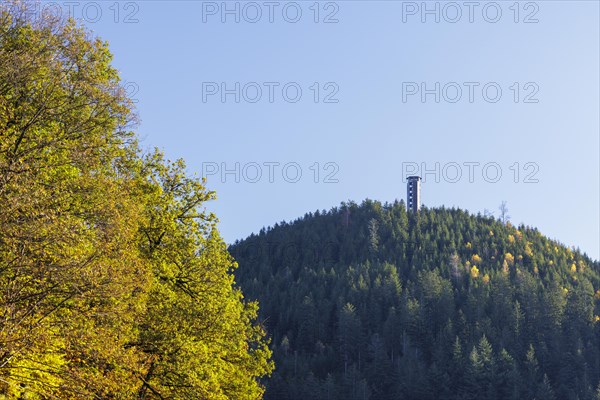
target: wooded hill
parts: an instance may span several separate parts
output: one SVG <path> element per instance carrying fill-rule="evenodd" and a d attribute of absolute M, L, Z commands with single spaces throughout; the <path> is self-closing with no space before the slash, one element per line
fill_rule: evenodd
<path fill-rule="evenodd" d="M 535 228 L 514 225 L 456 209 L 423 209 L 417 214 L 407 213 L 403 202 L 388 204 L 367 200 L 360 205 L 350 202 L 328 211 L 309 213 L 294 222 L 277 224 L 229 247 L 240 266 L 236 278 L 246 297 L 260 301 L 260 316 L 272 341 L 276 370 L 267 384 L 266 399 L 376 399 L 538 399 L 597 399 L 600 394 L 600 263 L 543 235 Z"/>

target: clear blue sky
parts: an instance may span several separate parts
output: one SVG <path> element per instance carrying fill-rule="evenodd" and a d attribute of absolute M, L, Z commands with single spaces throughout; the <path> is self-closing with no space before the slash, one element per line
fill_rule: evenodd
<path fill-rule="evenodd" d="M 165 1 L 78 3 L 73 13 L 109 43 L 123 78 L 135 93 L 142 122 L 139 131 L 145 147 L 159 146 L 172 158 L 184 157 L 191 172 L 208 175 L 208 187 L 217 191 L 218 200 L 209 207 L 220 217 L 220 230 L 228 243 L 276 222 L 292 219 L 317 209 L 329 209 L 342 201 L 370 199 L 389 201 L 406 198 L 403 170 L 409 162 L 433 170 L 439 162 L 439 174 L 429 173 L 423 187 L 423 201 L 428 207 L 455 206 L 476 213 L 488 209 L 498 215 L 497 206 L 506 199 L 512 221 L 538 227 L 541 232 L 570 246 L 577 246 L 598 260 L 600 252 L 599 2 L 591 1 L 477 2 L 472 7 L 461 1 L 445 7 L 446 2 L 426 2 L 430 14 L 423 11 L 423 2 L 377 1 L 299 2 L 226 2 L 229 10 L 239 9 L 239 24 L 235 14 L 223 13 L 223 2 Z M 238 81 L 240 103 L 235 103 L 235 93 L 220 97 L 221 82 L 234 91 Z M 471 183 L 468 163 L 477 163 Z M 241 169 L 221 177 L 222 165 L 231 170 Z M 429 92 L 421 101 L 421 82 Z M 298 86 L 303 96 L 293 103 Z M 497 167 L 503 175 L 494 183 Z M 298 167 L 303 175 L 294 184 Z M 461 167 L 462 176 L 456 179 L 457 165 Z M 497 87 L 503 91 L 495 103 Z M 259 165 L 263 176 L 255 176 Z M 456 101 L 459 88 L 463 95 Z"/>

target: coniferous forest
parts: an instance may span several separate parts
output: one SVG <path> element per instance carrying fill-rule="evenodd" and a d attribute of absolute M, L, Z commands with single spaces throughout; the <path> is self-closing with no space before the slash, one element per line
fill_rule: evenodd
<path fill-rule="evenodd" d="M 423 209 L 417 214 L 407 213 L 403 202 L 387 204 L 366 200 L 360 205 L 350 202 L 328 211 L 311 213 L 291 223 L 283 222 L 235 244 L 229 249 L 240 264 L 236 277 L 247 298 L 259 300 L 261 319 L 271 337 L 276 370 L 267 382 L 266 400 L 295 399 L 502 399 L 529 400 L 598 399 L 600 395 L 600 263 L 543 236 L 538 230 L 454 209 Z"/>

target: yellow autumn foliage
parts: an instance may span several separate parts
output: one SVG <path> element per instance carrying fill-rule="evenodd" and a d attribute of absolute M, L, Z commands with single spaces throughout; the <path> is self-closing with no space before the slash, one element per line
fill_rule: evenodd
<path fill-rule="evenodd" d="M 531 248 L 532 243 L 531 242 L 527 242 L 524 250 L 526 255 L 530 257 L 533 256 L 533 252 Z"/>
<path fill-rule="evenodd" d="M 201 180 L 187 175 L 183 161 L 167 162 L 159 151 L 143 154 L 133 130 L 137 119 L 131 101 L 126 95 L 106 42 L 96 39 L 76 22 L 49 17 L 40 19 L 26 7 L 34 2 L 2 1 L 0 5 L 0 261 L 0 399 L 152 399 L 195 400 L 259 399 L 265 391 L 260 379 L 273 370 L 264 329 L 257 322 L 257 303 L 244 301 L 240 289 L 235 286 L 232 272 L 236 265 L 216 227 L 216 217 L 204 209 L 215 196 Z"/>
<path fill-rule="evenodd" d="M 502 266 L 502 270 L 505 275 L 509 273 L 509 266 L 506 260 L 504 260 Z"/>

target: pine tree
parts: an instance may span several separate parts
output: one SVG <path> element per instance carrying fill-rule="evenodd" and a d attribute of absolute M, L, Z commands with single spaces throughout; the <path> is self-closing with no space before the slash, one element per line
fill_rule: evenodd
<path fill-rule="evenodd" d="M 526 373 L 525 380 L 527 388 L 526 393 L 526 398 L 530 399 L 534 399 L 537 390 L 539 369 L 538 362 L 535 354 L 535 350 L 532 344 L 530 344 L 529 349 L 526 355 L 526 359 L 525 363 Z"/>
<path fill-rule="evenodd" d="M 358 361 L 360 346 L 362 342 L 362 330 L 359 318 L 356 314 L 355 308 L 351 303 L 346 303 L 340 312 L 338 327 L 338 336 L 346 372 L 350 362 Z"/>
<path fill-rule="evenodd" d="M 536 399 L 541 400 L 555 400 L 556 398 L 554 391 L 551 386 L 547 375 L 545 373 L 542 381 L 537 390 L 537 392 Z"/>

